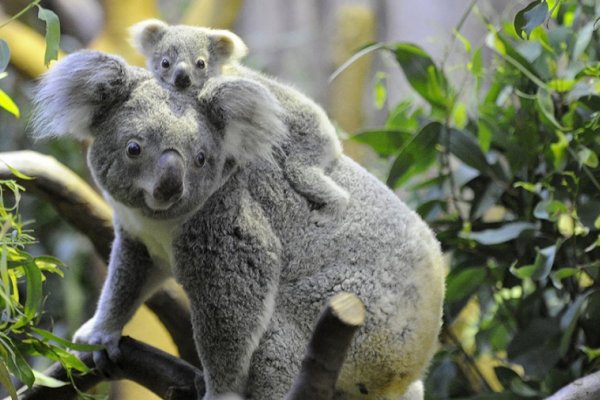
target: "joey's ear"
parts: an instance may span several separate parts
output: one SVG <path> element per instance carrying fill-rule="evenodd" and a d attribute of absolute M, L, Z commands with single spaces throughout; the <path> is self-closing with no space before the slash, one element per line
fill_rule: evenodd
<path fill-rule="evenodd" d="M 261 159 L 275 163 L 274 154 L 280 148 L 287 137 L 288 130 L 282 119 L 283 111 L 279 103 L 267 88 L 258 82 L 246 78 L 222 76 L 208 80 L 198 98 L 201 109 L 213 124 L 223 133 L 225 155 L 232 157 L 242 164 Z"/>
<path fill-rule="evenodd" d="M 166 31 L 169 25 L 162 21 L 155 19 L 149 19 L 137 23 L 130 27 L 129 30 L 130 37 L 129 39 L 132 46 L 142 53 L 147 58 L 151 56 L 158 42 L 162 37 Z"/>
<path fill-rule="evenodd" d="M 33 136 L 37 138 L 66 135 L 71 135 L 82 138 L 91 136 L 90 127 L 103 115 L 108 115 L 110 108 L 126 99 L 131 90 L 132 84 L 128 67 L 124 60 L 118 57 L 95 51 L 80 51 L 71 54 L 56 62 L 50 70 L 44 74 L 36 89 L 34 99 L 34 109 L 32 119 Z"/>
<path fill-rule="evenodd" d="M 228 62 L 233 62 L 238 61 L 247 55 L 248 49 L 246 45 L 240 37 L 233 33 L 227 30 L 211 30 L 209 36 L 211 40 L 212 50 L 217 56 L 219 61 L 224 64 Z"/>

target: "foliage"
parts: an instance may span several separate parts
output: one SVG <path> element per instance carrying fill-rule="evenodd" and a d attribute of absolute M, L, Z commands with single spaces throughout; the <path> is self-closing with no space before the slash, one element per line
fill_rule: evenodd
<path fill-rule="evenodd" d="M 14 400 L 16 397 L 15 388 L 10 378 L 10 373 L 29 387 L 35 383 L 50 386 L 66 384 L 49 378 L 39 372 L 34 371 L 27 360 L 28 356 L 42 356 L 48 359 L 61 362 L 68 371 L 73 369 L 85 373 L 89 369 L 75 356 L 66 350 L 73 349 L 84 351 L 96 347 L 85 345 L 77 345 L 55 336 L 51 332 L 38 328 L 43 302 L 43 282 L 47 273 L 63 275 L 60 269 L 63 265 L 59 260 L 48 256 L 33 256 L 25 251 L 26 247 L 34 243 L 34 239 L 19 215 L 19 202 L 23 188 L 13 180 L 0 180 L 0 308 L 2 312 L 0 322 L 0 382 L 8 391 Z M 22 179 L 30 179 L 14 170 L 14 174 Z M 12 197 L 14 204 L 8 204 Z"/>
<path fill-rule="evenodd" d="M 412 88 L 427 104 L 419 107 L 409 100 L 393 106 L 383 128 L 356 133 L 354 140 L 368 144 L 390 166 L 386 181 L 391 188 L 409 190 L 416 209 L 433 227 L 450 259 L 445 310 L 444 346 L 436 357 L 427 381 L 427 397 L 433 399 L 464 397 L 491 398 L 539 398 L 549 395 L 568 382 L 600 368 L 600 170 L 598 158 L 600 147 L 600 50 L 595 18 L 599 11 L 594 1 L 534 1 L 518 12 L 512 23 L 504 23 L 500 30 L 487 21 L 486 47 L 475 48 L 456 31 L 470 60 L 466 68 L 472 86 L 451 84 L 444 69 L 417 45 L 402 43 L 385 46 L 400 66 Z M 493 52 L 490 66 L 484 68 L 484 52 Z M 380 79 L 375 90 L 378 100 L 383 97 Z"/>
<path fill-rule="evenodd" d="M 40 0 L 35 0 L 21 11 L 0 25 L 0 29 L 12 21 L 18 18 L 33 7 L 38 7 L 38 18 L 42 20 L 46 23 L 46 33 L 45 37 L 46 45 L 46 49 L 44 61 L 46 65 L 57 58 L 59 48 L 60 32 L 60 27 L 59 20 L 56 14 L 50 10 L 44 8 L 39 5 Z M 5 71 L 10 60 L 10 50 L 8 45 L 4 40 L 0 39 L 0 79 L 6 78 L 7 74 Z M 0 89 L 0 107 L 12 114 L 17 118 L 21 117 L 19 109 L 10 96 Z"/>

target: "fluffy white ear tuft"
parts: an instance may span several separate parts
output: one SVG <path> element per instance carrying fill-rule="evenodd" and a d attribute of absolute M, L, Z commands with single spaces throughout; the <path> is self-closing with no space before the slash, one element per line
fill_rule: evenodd
<path fill-rule="evenodd" d="M 150 57 L 157 43 L 163 36 L 169 26 L 168 24 L 157 19 L 149 19 L 136 23 L 129 28 L 129 40 L 132 46 L 142 53 L 146 58 Z"/>
<path fill-rule="evenodd" d="M 255 81 L 241 77 L 221 76 L 209 80 L 200 94 L 199 101 L 211 121 L 224 132 L 224 150 L 228 156 L 234 157 L 241 165 L 258 160 L 264 160 L 277 164 L 273 154 L 280 150 L 288 135 L 288 129 L 282 119 L 284 112 L 279 103 L 266 87 Z"/>
<path fill-rule="evenodd" d="M 96 113 L 112 105 L 119 98 L 125 98 L 130 86 L 128 76 L 127 65 L 121 58 L 94 51 L 79 51 L 65 57 L 53 65 L 49 71 L 43 75 L 36 89 L 33 102 L 34 108 L 31 123 L 33 137 L 40 138 L 68 135 L 83 138 L 91 136 L 90 130 Z"/>
<path fill-rule="evenodd" d="M 210 36 L 215 54 L 217 54 L 219 61 L 223 64 L 230 62 L 237 62 L 247 55 L 248 49 L 246 45 L 240 37 L 232 32 L 227 30 L 220 30 L 210 29 Z"/>

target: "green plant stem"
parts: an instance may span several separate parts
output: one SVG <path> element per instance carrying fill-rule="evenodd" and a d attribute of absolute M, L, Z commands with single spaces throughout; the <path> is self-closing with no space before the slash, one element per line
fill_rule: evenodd
<path fill-rule="evenodd" d="M 358 51 L 354 54 L 331 74 L 328 80 L 328 84 L 332 82 L 346 69 L 353 63 L 360 58 L 370 53 L 383 48 L 387 47 L 387 44 L 383 43 L 376 43 L 369 45 Z"/>
<path fill-rule="evenodd" d="M 14 20 L 18 19 L 20 17 L 31 9 L 39 4 L 41 0 L 35 0 L 29 4 L 24 8 L 16 14 L 0 25 L 0 29 L 7 25 Z"/>
<path fill-rule="evenodd" d="M 468 7 L 466 9 L 461 18 L 453 30 L 457 33 L 460 33 L 465 22 L 468 17 L 471 13 L 475 7 L 478 0 L 472 0 Z M 446 48 L 444 56 L 440 64 L 440 68 L 442 70 L 450 55 L 451 54 L 457 39 L 457 34 L 453 34 L 450 44 Z"/>

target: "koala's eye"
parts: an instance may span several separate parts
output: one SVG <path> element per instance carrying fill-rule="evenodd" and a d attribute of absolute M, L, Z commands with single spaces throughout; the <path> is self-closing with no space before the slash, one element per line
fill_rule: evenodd
<path fill-rule="evenodd" d="M 195 165 L 200 168 L 204 165 L 206 161 L 206 157 L 204 152 L 200 151 L 196 156 L 194 162 L 195 160 Z"/>
<path fill-rule="evenodd" d="M 201 69 L 204 69 L 206 66 L 206 62 L 201 58 L 200 58 L 196 60 L 196 66 Z"/>
<path fill-rule="evenodd" d="M 167 58 L 163 58 L 161 61 L 161 66 L 166 69 L 170 67 L 170 62 Z"/>
<path fill-rule="evenodd" d="M 132 141 L 127 144 L 127 152 L 128 156 L 132 157 L 136 157 L 140 155 L 142 150 L 140 144 L 136 142 Z"/>

